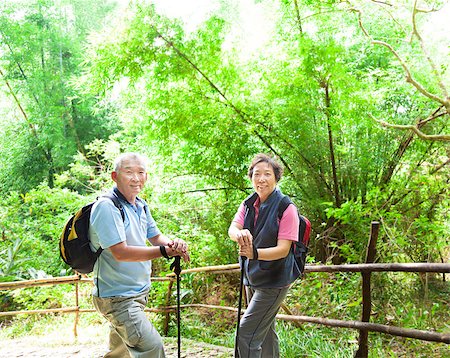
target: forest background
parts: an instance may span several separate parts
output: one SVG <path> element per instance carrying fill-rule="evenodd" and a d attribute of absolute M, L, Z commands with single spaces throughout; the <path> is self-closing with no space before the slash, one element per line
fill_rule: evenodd
<path fill-rule="evenodd" d="M 252 156 L 260 151 L 277 156 L 286 169 L 280 187 L 312 222 L 313 230 L 309 263 L 363 263 L 371 220 L 382 223 L 377 249 L 377 262 L 449 262 L 449 215 L 450 65 L 449 1 L 281 0 L 154 1 L 17 0 L 0 3 L 0 150 L 0 281 L 8 281 L 74 274 L 59 259 L 58 242 L 62 226 L 74 211 L 111 187 L 110 173 L 113 159 L 123 151 L 138 151 L 150 157 L 149 181 L 142 195 L 163 233 L 185 239 L 191 246 L 192 267 L 237 263 L 237 249 L 227 237 L 227 229 L 240 202 L 252 191 L 245 172 Z M 449 332 L 449 284 L 442 275 L 377 274 L 372 321 L 406 327 Z M 360 319 L 359 276 L 346 274 L 308 276 L 293 288 L 288 299 L 299 313 L 333 318 Z M 357 332 L 316 327 L 299 332 L 282 323 L 283 357 L 295 356 L 300 349 L 309 356 L 352 356 Z M 236 302 L 237 279 L 222 277 L 197 281 L 191 276 L 183 292 L 183 302 Z M 64 306 L 68 288 L 39 288 L 1 293 L 1 310 Z M 220 314 L 213 328 L 207 326 L 210 315 L 189 315 L 183 331 L 194 338 L 233 346 L 233 318 Z M 370 337 L 375 356 L 448 353 L 448 347 L 375 335 Z M 13 335 L 31 331 L 38 319 L 2 320 L 2 334 Z M 155 283 L 155 303 L 162 302 L 164 287 Z M 169 272 L 164 262 L 155 262 L 155 275 Z M 92 315 L 90 323 L 101 320 Z"/>

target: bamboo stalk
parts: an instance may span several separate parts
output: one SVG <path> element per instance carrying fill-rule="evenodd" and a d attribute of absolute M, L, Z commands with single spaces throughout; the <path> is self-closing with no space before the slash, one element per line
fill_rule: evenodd
<path fill-rule="evenodd" d="M 23 314 L 25 315 L 30 314 L 52 314 L 59 313 L 57 314 L 75 313 L 79 312 L 80 313 L 93 313 L 97 311 L 93 308 L 85 308 L 69 307 L 64 308 L 49 309 L 39 310 L 30 310 L 12 311 L 8 311 L 0 312 L 0 317 L 5 316 L 13 316 Z M 171 312 L 175 309 L 172 305 L 167 307 L 162 307 L 154 308 L 147 307 L 143 310 L 147 312 L 162 313 Z"/>
<path fill-rule="evenodd" d="M 374 332 L 384 333 L 386 334 L 427 341 L 440 342 L 450 344 L 450 334 L 446 333 L 446 334 L 436 332 L 411 329 L 366 322 L 354 321 L 347 321 L 332 319 L 303 316 L 299 316 L 277 315 L 277 318 L 282 320 L 313 323 L 334 327 L 349 328 L 361 330 L 362 329 Z"/>
<path fill-rule="evenodd" d="M 77 325 L 79 321 L 79 284 L 77 281 L 75 284 L 75 298 L 77 310 L 75 313 L 74 330 L 74 336 L 77 337 Z"/>
<path fill-rule="evenodd" d="M 326 265 L 305 265 L 305 272 L 423 272 L 446 273 L 450 273 L 450 263 L 367 263 L 363 264 Z M 182 270 L 180 274 L 197 273 L 206 272 L 211 273 L 237 271 L 239 270 L 239 264 L 228 264 L 230 265 L 212 266 L 202 267 L 190 269 Z M 166 276 L 171 277 L 175 276 L 175 274 L 171 273 Z"/>
<path fill-rule="evenodd" d="M 77 275 L 69 276 L 48 278 L 42 279 L 28 280 L 9 282 L 0 282 L 0 290 L 12 290 L 22 288 L 27 288 L 36 286 L 40 286 L 62 284 L 68 284 L 80 282 L 89 283 L 93 284 L 93 279 L 88 277 L 81 277 Z M 151 277 L 151 281 L 170 281 L 174 279 L 171 277 Z"/>
<path fill-rule="evenodd" d="M 294 322 L 313 323 L 333 327 L 337 327 L 371 331 L 409 338 L 411 338 L 428 341 L 439 342 L 450 344 L 450 333 L 442 333 L 397 327 L 374 323 L 355 321 L 352 320 L 348 321 L 334 319 L 330 319 L 318 317 L 302 316 L 294 316 L 281 314 L 277 314 L 277 319 Z M 198 308 L 217 309 L 237 312 L 237 308 L 224 306 L 219 306 L 199 304 L 186 304 L 179 307 L 186 308 L 191 307 Z"/>
<path fill-rule="evenodd" d="M 47 309 L 41 310 L 28 310 L 14 311 L 10 311 L 0 312 L 0 317 L 3 316 L 12 316 L 22 314 L 41 314 L 62 313 L 71 313 L 75 312 L 79 310 L 77 307 L 68 307 L 66 308 Z"/>
<path fill-rule="evenodd" d="M 305 272 L 423 272 L 446 273 L 450 272 L 450 263 L 392 263 L 388 264 L 380 263 L 371 264 L 355 264 L 333 265 L 307 265 L 305 268 Z"/>
<path fill-rule="evenodd" d="M 70 276 L 51 278 L 39 279 L 29 280 L 10 282 L 4 282 L 0 283 L 0 290 L 9 290 L 26 287 L 42 286 L 47 285 L 62 284 L 80 282 L 80 276 L 74 275 L 75 276 Z"/>
<path fill-rule="evenodd" d="M 444 263 L 380 263 L 372 264 L 355 264 L 333 265 L 305 265 L 305 272 L 396 272 L 423 272 L 446 273 L 450 273 L 450 263 Z M 4 282 L 0 283 L 0 290 L 11 290 L 21 288 L 47 285 L 64 284 L 79 282 L 93 283 L 91 278 L 81 278 L 76 275 L 74 276 L 61 277 L 33 280 L 29 280 L 10 282 Z M 230 265 L 211 266 L 182 270 L 181 274 L 206 272 L 211 273 L 222 273 L 239 271 L 239 264 L 228 264 Z M 169 281 L 174 279 L 175 274 L 171 273 L 163 277 L 152 277 L 151 281 Z"/>

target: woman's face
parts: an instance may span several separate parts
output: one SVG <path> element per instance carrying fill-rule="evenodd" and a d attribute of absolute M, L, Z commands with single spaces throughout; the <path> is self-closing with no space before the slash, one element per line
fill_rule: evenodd
<path fill-rule="evenodd" d="M 252 180 L 253 187 L 257 194 L 259 195 L 261 202 L 264 202 L 270 195 L 274 190 L 277 184 L 273 168 L 269 163 L 263 162 L 259 162 L 261 163 L 256 164 L 253 169 Z"/>

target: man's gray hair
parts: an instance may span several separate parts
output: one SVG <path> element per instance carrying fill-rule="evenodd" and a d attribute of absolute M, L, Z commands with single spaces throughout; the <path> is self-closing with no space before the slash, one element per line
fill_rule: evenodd
<path fill-rule="evenodd" d="M 138 153 L 132 152 L 128 152 L 120 155 L 115 159 L 114 164 L 114 171 L 117 172 L 122 166 L 124 161 L 129 160 L 136 160 L 140 162 L 143 165 L 145 170 L 147 170 L 147 165 L 148 159 L 144 156 Z"/>

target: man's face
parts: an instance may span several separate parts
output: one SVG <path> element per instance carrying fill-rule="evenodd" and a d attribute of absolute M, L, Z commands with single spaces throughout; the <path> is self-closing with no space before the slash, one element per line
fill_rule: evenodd
<path fill-rule="evenodd" d="M 147 175 L 145 167 L 139 160 L 134 158 L 130 158 L 123 161 L 121 166 L 117 172 L 112 172 L 112 178 L 120 192 L 129 200 L 134 201 L 135 197 L 140 193 L 144 186 L 147 179 Z"/>

